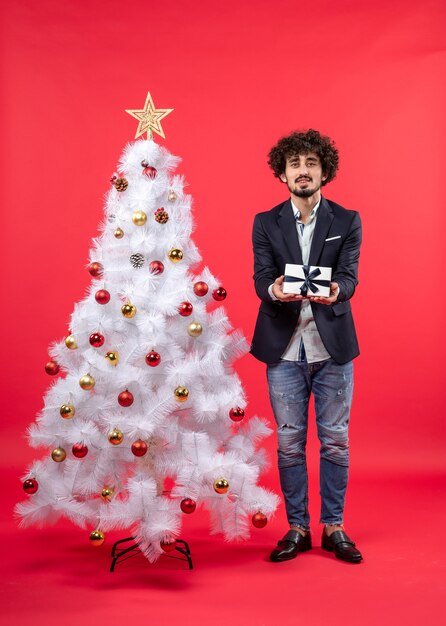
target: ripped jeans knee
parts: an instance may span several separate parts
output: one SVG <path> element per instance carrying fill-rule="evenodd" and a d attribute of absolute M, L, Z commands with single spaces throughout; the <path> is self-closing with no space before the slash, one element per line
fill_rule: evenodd
<path fill-rule="evenodd" d="M 347 467 L 349 466 L 349 447 L 348 430 L 347 428 L 337 429 L 319 427 L 318 432 L 321 446 L 320 449 L 320 457 L 334 464 Z"/>
<path fill-rule="evenodd" d="M 306 460 L 306 447 L 307 433 L 306 429 L 297 427 L 295 425 L 286 423 L 278 426 L 277 432 L 278 440 L 278 463 L 279 469 L 282 468 L 305 464 Z"/>

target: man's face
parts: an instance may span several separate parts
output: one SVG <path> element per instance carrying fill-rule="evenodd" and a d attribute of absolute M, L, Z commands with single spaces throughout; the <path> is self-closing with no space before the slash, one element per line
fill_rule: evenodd
<path fill-rule="evenodd" d="M 295 155 L 287 158 L 285 171 L 280 177 L 283 182 L 287 184 L 288 188 L 292 194 L 298 197 L 310 197 L 319 190 L 326 177 L 322 172 L 322 168 L 320 160 L 317 154 L 312 152 L 302 155 Z"/>

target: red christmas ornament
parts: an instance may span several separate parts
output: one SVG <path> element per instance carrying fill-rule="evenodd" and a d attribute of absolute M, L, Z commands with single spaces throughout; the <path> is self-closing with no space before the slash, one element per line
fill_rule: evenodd
<path fill-rule="evenodd" d="M 101 347 L 104 343 L 104 336 L 100 333 L 94 333 L 90 335 L 89 339 L 90 345 L 96 348 L 97 348 Z"/>
<path fill-rule="evenodd" d="M 103 305 L 107 304 L 110 300 L 110 294 L 107 290 L 103 289 L 96 291 L 95 297 L 96 301 L 100 304 Z"/>
<path fill-rule="evenodd" d="M 59 364 L 56 361 L 52 360 L 48 362 L 47 362 L 45 366 L 45 370 L 47 374 L 53 376 L 58 374 L 60 370 Z"/>
<path fill-rule="evenodd" d="M 132 393 L 127 390 L 125 390 L 119 394 L 118 399 L 119 404 L 124 407 L 128 407 L 132 405 L 134 400 Z"/>
<path fill-rule="evenodd" d="M 193 310 L 193 306 L 190 302 L 186 301 L 183 301 L 179 306 L 178 310 L 180 315 L 185 317 L 190 316 Z"/>
<path fill-rule="evenodd" d="M 168 552 L 175 550 L 176 546 L 176 540 L 174 539 L 169 541 L 164 541 L 160 542 L 160 545 L 163 551 Z"/>
<path fill-rule="evenodd" d="M 36 493 L 38 489 L 38 483 L 36 479 L 32 478 L 28 479 L 23 482 L 23 488 L 26 493 L 31 495 L 32 494 Z"/>
<path fill-rule="evenodd" d="M 181 509 L 185 514 L 189 514 L 193 513 L 196 509 L 196 503 L 193 499 L 189 498 L 186 498 L 182 500 L 180 505 Z"/>
<path fill-rule="evenodd" d="M 230 413 L 229 411 L 229 416 L 232 421 L 237 422 L 241 421 L 244 417 L 245 413 L 243 409 L 239 407 L 235 407 L 237 408 L 231 408 Z"/>
<path fill-rule="evenodd" d="M 90 274 L 94 277 L 98 277 L 102 276 L 103 271 L 103 267 L 101 263 L 97 262 L 93 262 L 89 265 L 88 269 Z"/>
<path fill-rule="evenodd" d="M 141 440 L 137 440 L 132 444 L 131 449 L 132 453 L 137 457 L 141 457 L 145 455 L 147 451 L 148 447 L 146 443 L 145 442 Z"/>
<path fill-rule="evenodd" d="M 160 354 L 155 351 L 152 351 L 147 354 L 145 358 L 147 365 L 152 366 L 150 367 L 155 367 L 159 365 L 161 361 L 161 357 Z"/>
<path fill-rule="evenodd" d="M 113 182 L 117 179 L 117 175 L 114 175 L 110 178 L 110 182 L 113 183 L 115 183 Z"/>
<path fill-rule="evenodd" d="M 149 271 L 153 274 L 157 275 L 163 273 L 164 269 L 164 265 L 161 261 L 155 260 L 156 261 L 152 261 L 149 265 Z"/>
<path fill-rule="evenodd" d="M 151 166 L 145 166 L 143 170 L 143 174 L 150 178 L 150 179 L 154 179 L 157 175 L 157 169 Z"/>
<path fill-rule="evenodd" d="M 198 281 L 198 282 L 194 284 L 194 292 L 197 296 L 202 297 L 206 295 L 208 291 L 208 284 L 203 281 Z"/>
<path fill-rule="evenodd" d="M 227 296 L 227 292 L 226 291 L 223 287 L 219 287 L 213 291 L 212 296 L 216 301 L 220 301 L 224 300 Z"/>
<path fill-rule="evenodd" d="M 88 451 L 88 447 L 84 444 L 80 443 L 77 443 L 72 446 L 72 453 L 74 457 L 79 458 L 83 458 L 87 455 Z"/>
<path fill-rule="evenodd" d="M 252 524 L 257 528 L 264 528 L 267 524 L 268 521 L 266 516 L 262 513 L 260 512 L 256 512 L 252 517 Z"/>

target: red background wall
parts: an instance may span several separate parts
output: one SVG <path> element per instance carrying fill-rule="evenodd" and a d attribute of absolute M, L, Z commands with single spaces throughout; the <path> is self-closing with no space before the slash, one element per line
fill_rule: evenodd
<path fill-rule="evenodd" d="M 129 2 L 21 1 L 3 3 L 2 184 L 1 266 L 3 270 L 1 320 L 3 369 L 1 399 L 4 461 L 20 468 L 34 457 L 22 436 L 42 404 L 41 398 L 50 381 L 43 371 L 49 343 L 65 334 L 74 303 L 82 298 L 90 277 L 84 268 L 90 243 L 103 214 L 103 197 L 123 146 L 133 138 L 137 124 L 123 109 L 142 107 L 148 89 L 158 107 L 176 109 L 163 121 L 168 149 L 184 159 L 180 169 L 189 183 L 197 226 L 194 238 L 206 263 L 230 292 L 226 307 L 235 327 L 241 327 L 250 340 L 258 304 L 252 285 L 251 227 L 254 214 L 286 199 L 286 189 L 268 172 L 265 155 L 278 137 L 296 128 L 314 127 L 335 138 L 342 156 L 339 177 L 324 190 L 327 197 L 362 213 L 364 236 L 359 288 L 353 302 L 362 353 L 356 363 L 356 389 L 351 430 L 353 467 L 388 472 L 444 469 L 442 442 L 444 431 L 444 210 L 440 188 L 445 133 L 444 40 L 445 4 L 437 0 L 420 3 L 413 0 L 296 3 L 288 0 L 247 2 Z M 250 400 L 250 412 L 271 417 L 262 365 L 248 355 L 237 364 Z M 275 442 L 271 437 L 268 444 L 274 457 Z M 313 444 L 312 464 L 317 455 Z"/>
<path fill-rule="evenodd" d="M 0 589 L 0 605 L 9 625 L 48 624 L 56 618 L 67 624 L 119 624 L 150 619 L 152 624 L 303 626 L 401 624 L 413 626 L 445 623 L 443 583 L 446 574 L 440 538 L 444 530 L 444 352 L 444 204 L 440 195 L 445 131 L 445 3 L 440 0 L 318 0 L 314 2 L 271 1 L 135 0 L 3 0 L 0 6 L 2 69 L 0 266 L 2 270 L 0 432 L 0 462 L 4 582 Z M 209 535 L 207 519 L 200 511 L 184 520 L 183 535 L 190 542 L 196 567 L 193 573 L 162 558 L 154 567 L 137 558 L 108 574 L 112 535 L 98 552 L 88 544 L 88 532 L 63 521 L 49 529 L 19 531 L 11 513 L 15 502 L 25 499 L 19 478 L 38 452 L 29 448 L 23 435 L 42 405 L 42 396 L 51 381 L 43 370 L 49 343 L 66 335 L 69 316 L 90 282 L 86 267 L 89 245 L 103 214 L 103 198 L 124 145 L 134 137 L 136 122 L 123 110 L 142 106 L 149 89 L 157 106 L 176 110 L 163 121 L 167 148 L 184 159 L 180 169 L 189 183 L 197 226 L 194 238 L 205 261 L 230 292 L 226 305 L 231 320 L 250 340 L 258 304 L 252 285 L 251 227 L 254 214 L 286 199 L 286 191 L 267 169 L 266 154 L 280 136 L 296 128 L 314 127 L 335 138 L 341 152 L 340 176 L 324 190 L 327 197 L 362 214 L 364 233 L 359 285 L 353 304 L 362 353 L 356 361 L 356 390 L 351 424 L 352 468 L 346 507 L 347 529 L 366 556 L 360 567 L 339 562 L 318 547 L 318 447 L 313 425 L 309 444 L 310 494 L 314 550 L 277 569 L 266 557 L 286 526 L 283 506 L 265 530 L 254 529 L 249 543 L 228 545 Z M 248 355 L 237 363 L 249 397 L 249 413 L 271 417 L 263 366 Z M 278 491 L 274 436 L 267 443 L 273 465 L 262 482 Z"/>

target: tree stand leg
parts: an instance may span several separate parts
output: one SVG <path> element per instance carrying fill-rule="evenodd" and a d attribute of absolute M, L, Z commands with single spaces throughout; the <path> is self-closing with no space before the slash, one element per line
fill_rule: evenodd
<path fill-rule="evenodd" d="M 134 537 L 129 537 L 127 538 L 116 541 L 113 545 L 111 553 L 112 561 L 110 569 L 110 572 L 114 572 L 115 568 L 117 564 L 135 556 L 140 553 L 139 542 L 136 542 Z M 181 557 L 169 554 L 163 554 L 162 556 L 179 560 L 187 561 L 190 570 L 193 570 L 193 565 L 189 545 L 183 540 L 177 538 L 176 543 L 175 551 L 179 552 L 182 556 Z M 127 548 L 121 545 L 128 543 Z"/>

